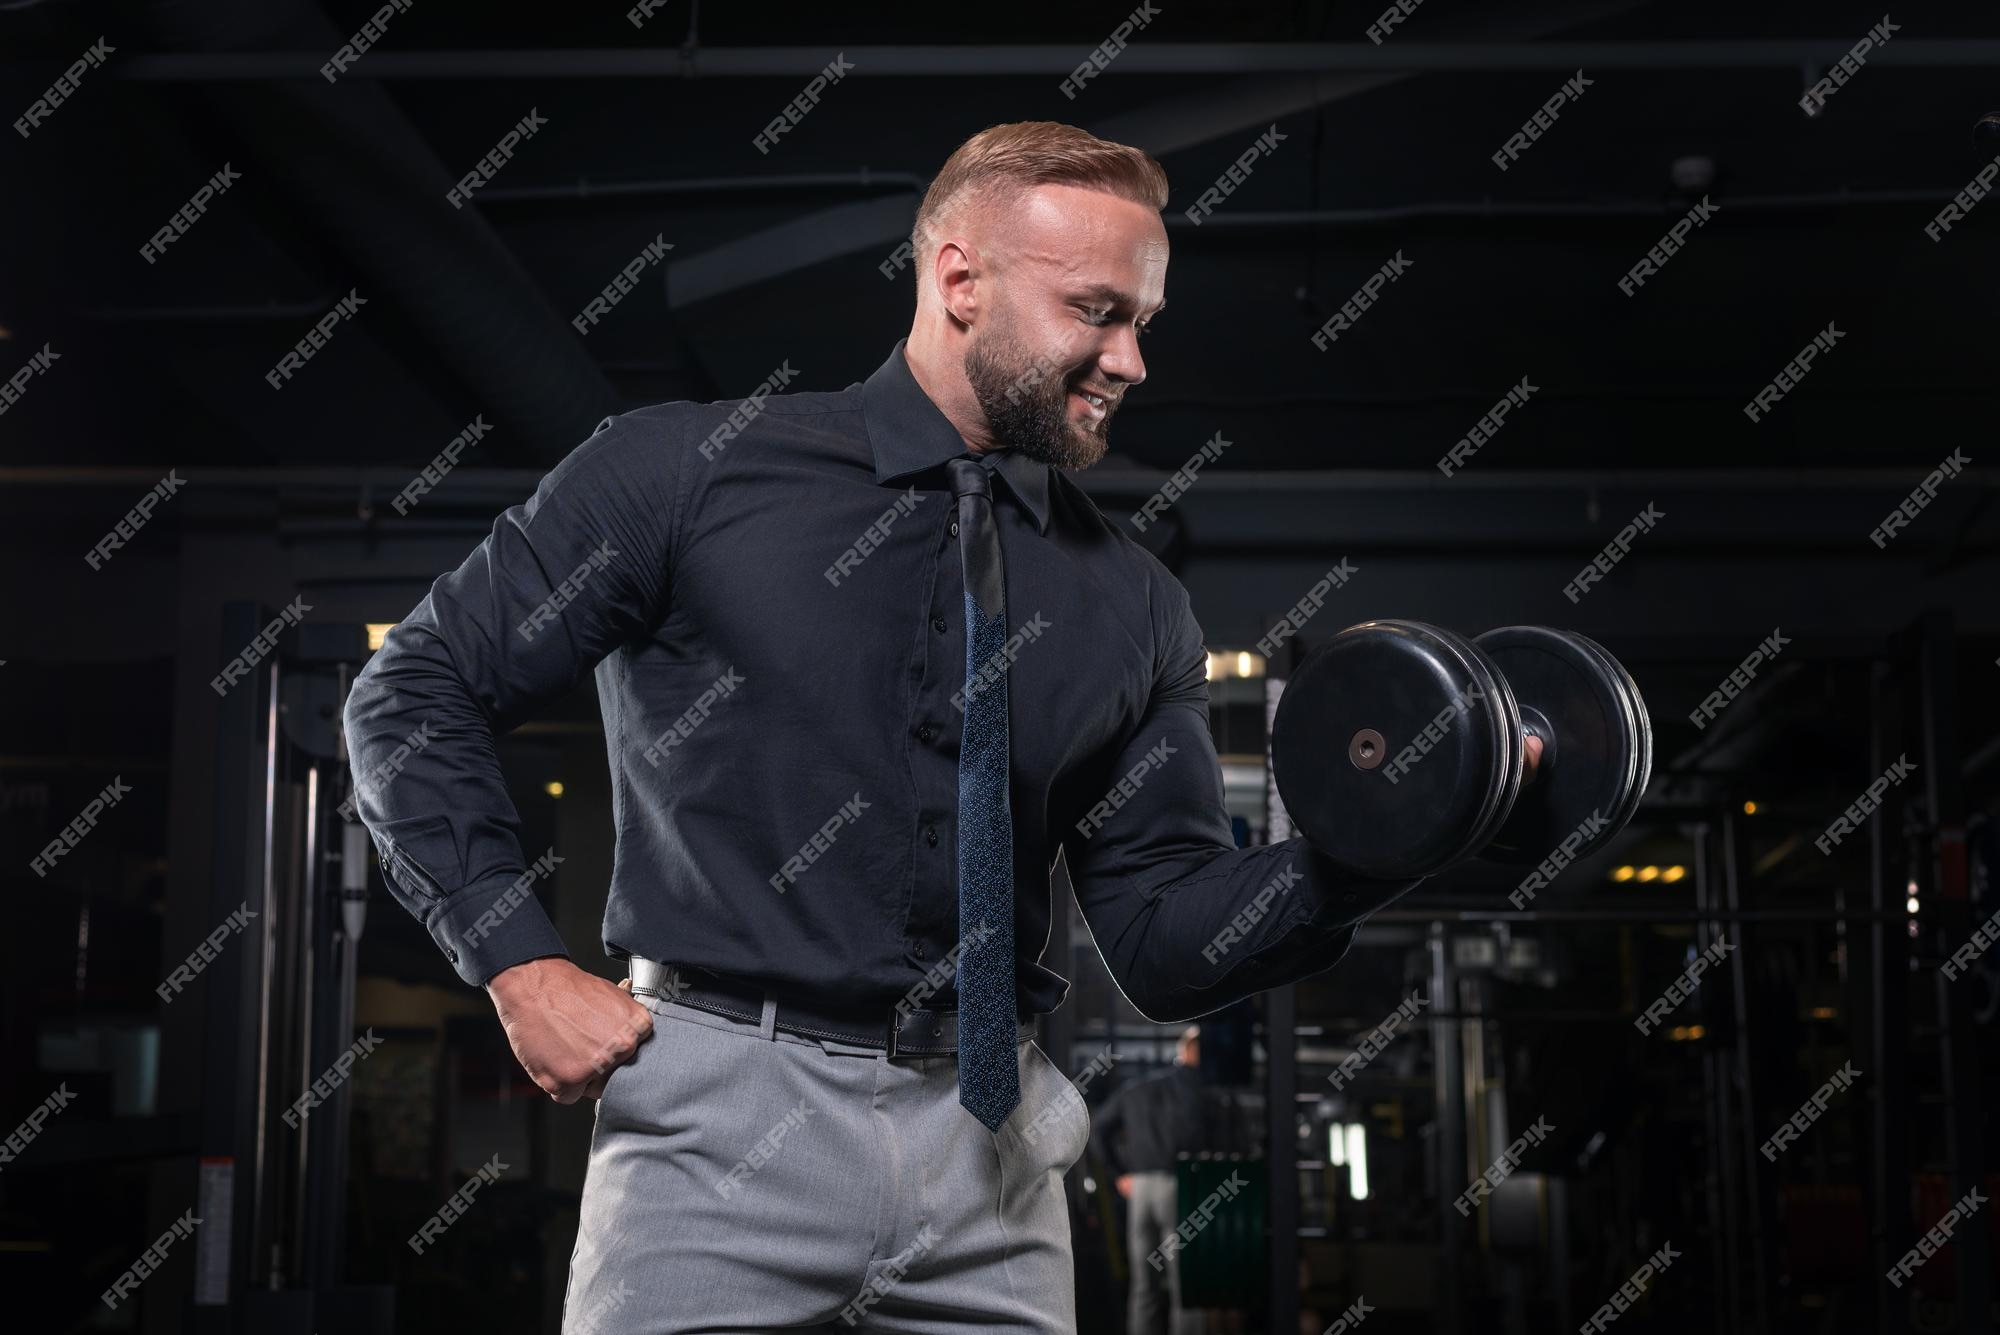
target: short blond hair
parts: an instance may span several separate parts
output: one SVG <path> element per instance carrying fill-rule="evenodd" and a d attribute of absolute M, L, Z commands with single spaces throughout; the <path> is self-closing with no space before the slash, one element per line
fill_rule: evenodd
<path fill-rule="evenodd" d="M 1060 184 L 1101 191 L 1162 211 L 1170 193 L 1167 174 L 1159 162 L 1143 150 L 1099 138 L 1075 126 L 1053 121 L 1028 121 L 995 125 L 972 136 L 953 152 L 930 185 L 919 208 L 910 239 L 919 266 L 927 265 L 935 248 L 929 239 L 966 205 L 1004 206 L 1039 185 Z"/>

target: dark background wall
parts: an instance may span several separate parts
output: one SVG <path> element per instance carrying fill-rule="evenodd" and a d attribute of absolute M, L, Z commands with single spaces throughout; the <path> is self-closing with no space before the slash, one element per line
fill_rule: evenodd
<path fill-rule="evenodd" d="M 748 394 L 782 362 L 805 389 L 864 379 L 909 327 L 912 272 L 891 265 L 924 187 L 967 136 L 1002 120 L 1060 119 L 1153 151 L 1172 178 L 1170 307 L 1146 342 L 1149 379 L 1118 416 L 1111 455 L 1076 479 L 1110 515 L 1127 516 L 1218 432 L 1229 444 L 1149 536 L 1191 592 L 1212 649 L 1248 649 L 1335 561 L 1357 569 L 1306 641 L 1374 616 L 1414 617 L 1469 631 L 1520 621 L 1569 624 L 1611 646 L 1644 686 L 1658 736 L 1649 804 L 1618 847 L 1572 871 L 1540 908 L 1691 914 L 1698 876 L 1635 899 L 1615 866 L 1687 864 L 1752 907 L 1833 913 L 1922 884 L 1905 960 L 1859 922 L 1746 927 L 1754 961 L 1706 1018 L 1708 1046 L 1634 1048 L 1588 1027 L 1493 1029 L 1517 1128 L 1535 1115 L 1530 1093 L 1585 1130 L 1538 1169 L 1571 1194 L 1546 1211 L 1533 1265 L 1481 1231 L 1443 1247 L 1427 1150 L 1446 1037 L 1354 1108 L 1302 1104 L 1303 1136 L 1358 1117 L 1378 1136 L 1377 1176 L 1408 1209 L 1329 1192 L 1307 1306 L 1333 1319 L 1343 1283 L 1410 1295 L 1381 1324 L 1581 1318 L 1634 1267 L 1648 1230 L 1697 1221 L 1698 1275 L 1653 1314 L 1714 1329 L 1873 1329 L 1913 1317 L 1905 1295 L 1861 1273 L 1926 1221 L 1912 1194 L 1967 1167 L 1933 1082 L 1977 1103 L 1993 1070 L 1988 983 L 1938 989 L 1935 955 L 1967 939 L 1984 884 L 1979 849 L 2000 771 L 2000 541 L 1989 320 L 2000 295 L 2000 202 L 1928 236 L 1926 225 L 2000 153 L 1974 122 L 2000 108 L 2000 22 L 1990 4 L 1930 2 L 1812 117 L 1806 84 L 1883 19 L 1865 6 L 1427 1 L 1377 46 L 1371 4 L 1167 4 L 1073 99 L 1060 82 L 1132 11 L 1123 3 L 969 10 L 667 3 L 636 26 L 619 6 L 452 5 L 419 0 L 335 84 L 318 72 L 371 14 L 370 3 L 90 3 L 0 5 L 0 112 L 23 113 L 100 38 L 116 51 L 27 135 L 0 135 L 0 381 L 53 351 L 0 417 L 0 1135 L 63 1083 L 80 1093 L 0 1178 L 0 1269 L 45 1305 L 47 1328 L 223 1329 L 180 1252 L 150 1289 L 115 1313 L 94 1298 L 198 1190 L 198 1163 L 249 1116 L 238 1102 L 258 994 L 248 946 L 192 994 L 163 1006 L 152 989 L 261 874 L 261 856 L 306 865 L 306 805 L 338 778 L 319 688 L 262 700 L 296 753 L 262 790 L 249 695 L 222 698 L 207 683 L 262 618 L 299 597 L 346 648 L 286 659 L 302 682 L 351 651 L 362 623 L 394 621 L 605 414 Z M 553 1329 L 587 1134 L 587 1114 L 537 1103 L 477 995 L 453 981 L 378 875 L 361 958 L 356 1022 L 403 1034 L 405 1061 L 369 1065 L 354 1094 L 354 1182 L 336 1198 L 345 1279 L 395 1284 L 406 1323 L 472 1312 L 496 1329 Z M 1642 1007 L 1671 977 L 1698 928 L 1448 916 L 1502 905 L 1515 873 L 1475 867 L 1438 879 L 1367 932 L 1343 967 L 1286 995 L 1302 1091 L 1419 980 L 1459 934 L 1532 938 L 1548 960 L 1549 984 L 1489 972 L 1473 989 L 1482 1014 Z M 507 743 L 528 833 L 570 853 L 548 895 L 579 958 L 589 958 L 609 850 L 601 733 L 587 694 Z M 1716 1135 L 1776 1124 L 1823 1076 L 1829 1060 L 1907 1046 L 1905 1117 L 1871 1084 L 1836 1149 L 1758 1180 L 1718 1165 Z M 500 1136 L 532 1165 L 498 1212 L 510 1261 L 416 1266 L 399 1254 L 404 1221 L 420 1221 Z M 1829 860 L 1810 843 L 1893 754 L 1923 738 L 1926 784 L 1882 835 Z M 1072 1071 L 1118 1040 L 1140 1068 L 1164 1048 L 1114 992 L 1080 930 Z M 1116 1329 L 1103 1190 L 1076 1180 L 1084 1329 Z M 1714 727 L 1686 720 L 1729 670 L 1776 628 L 1794 640 L 1773 671 Z M 116 774 L 134 791 L 48 880 L 26 869 L 52 835 Z M 1215 720 L 1234 783 L 1258 786 L 1255 695 L 1218 682 Z M 839 54 L 855 68 L 767 155 L 750 141 L 811 76 Z M 1602 584 L 1573 604 L 1563 586 L 1649 503 L 1665 517 Z M 1939 832 L 1970 829 L 1973 898 L 1931 916 Z M 445 192 L 532 109 L 547 121 L 475 198 L 455 210 Z M 1507 172 L 1489 156 L 1578 68 L 1593 81 Z M 389 500 L 471 420 L 493 429 L 409 515 Z M 1741 408 L 1829 323 L 1843 332 L 1798 388 L 1752 422 Z M 1885 548 L 1869 532 L 1955 449 L 1971 463 Z M 1410 268 L 1325 352 L 1309 337 L 1392 255 Z M 1460 472 L 1435 463 L 1523 378 L 1536 392 Z M 1791 1189 L 1853 1190 L 1854 1231 L 1816 1243 Z M 601 325 L 569 323 L 656 238 L 673 245 Z M 275 390 L 264 376 L 349 291 L 367 302 Z M 137 501 L 169 475 L 182 485 L 98 570 L 82 558 Z M 240 178 L 150 264 L 139 248 L 227 164 Z M 1718 206 L 1633 295 L 1617 282 L 1699 199 Z M 1272 126 L 1284 137 L 1211 216 L 1182 213 Z M 299 1260 L 242 1253 L 235 1279 L 298 1280 Z M 1823 1274 L 1790 1257 L 1866 1260 Z M 1546 1219 L 1564 1215 L 1559 1281 Z"/>

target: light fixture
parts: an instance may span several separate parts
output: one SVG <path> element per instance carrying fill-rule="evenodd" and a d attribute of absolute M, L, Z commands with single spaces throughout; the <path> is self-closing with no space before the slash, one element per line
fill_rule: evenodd
<path fill-rule="evenodd" d="M 1636 869 L 1630 865 L 1622 865 L 1615 868 L 1611 873 L 1611 880 L 1621 883 L 1631 881 L 1636 873 Z"/>
<path fill-rule="evenodd" d="M 1223 678 L 1260 678 L 1265 675 L 1266 661 L 1261 655 L 1248 651 L 1211 651 L 1206 656 L 1206 678 L 1211 681 Z"/>
<path fill-rule="evenodd" d="M 1364 1125 L 1360 1123 L 1348 1123 L 1346 1127 L 1346 1157 L 1349 1170 L 1350 1196 L 1357 1201 L 1368 1199 L 1369 1193 L 1369 1179 Z"/>
<path fill-rule="evenodd" d="M 1907 912 L 1913 915 L 1918 913 L 1920 909 L 1920 900 L 1915 897 L 1911 897 L 1906 900 L 1906 906 Z"/>
<path fill-rule="evenodd" d="M 1682 1042 L 1699 1040 L 1705 1036 L 1705 1026 L 1698 1024 L 1683 1026 L 1675 1026 L 1667 1031 L 1666 1036 L 1669 1041 Z"/>
<path fill-rule="evenodd" d="M 1660 879 L 1668 883 L 1674 883 L 1684 879 L 1686 872 L 1685 866 L 1677 864 L 1663 869 Z"/>
<path fill-rule="evenodd" d="M 559 781 L 551 781 L 545 784 L 544 789 L 548 796 L 555 798 L 561 798 L 565 792 L 564 785 Z"/>
<path fill-rule="evenodd" d="M 1753 800 L 1746 800 L 1741 807 L 1744 815 L 1753 815 L 1757 814 L 1759 808 L 1758 803 Z"/>
<path fill-rule="evenodd" d="M 1836 1008 L 1829 1006 L 1813 1007 L 1810 1013 L 1811 1018 L 1818 1020 L 1831 1020 L 1837 1017 Z"/>
<path fill-rule="evenodd" d="M 367 623 L 365 627 L 368 647 L 371 651 L 381 650 L 386 634 L 397 623 Z"/>
<path fill-rule="evenodd" d="M 1642 882 L 1649 883 L 1659 878 L 1661 870 L 1656 866 L 1649 865 L 1639 868 L 1637 874 L 1637 879 Z"/>

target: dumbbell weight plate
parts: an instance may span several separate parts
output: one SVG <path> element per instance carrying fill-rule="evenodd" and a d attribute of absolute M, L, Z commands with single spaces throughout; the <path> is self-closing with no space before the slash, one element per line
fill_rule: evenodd
<path fill-rule="evenodd" d="M 1535 780 L 1522 788 L 1511 813 L 1481 854 L 1492 861 L 1538 863 L 1597 815 L 1604 825 L 1574 848 L 1573 858 L 1583 857 L 1606 844 L 1629 817 L 1642 776 L 1640 770 L 1645 730 L 1635 691 L 1629 692 L 1617 663 L 1589 641 L 1546 627 L 1520 626 L 1490 630 L 1473 641 L 1506 680 L 1525 720 L 1540 714 L 1555 736 L 1546 748 Z"/>
<path fill-rule="evenodd" d="M 1521 719 L 1512 690 L 1487 656 L 1471 640 L 1448 629 L 1427 625 L 1428 629 L 1465 662 L 1478 683 L 1480 700 L 1487 701 L 1500 728 L 1503 745 L 1500 782 L 1493 785 L 1490 806 L 1467 840 L 1468 856 L 1484 847 L 1507 820 L 1523 784 L 1525 753 Z"/>
<path fill-rule="evenodd" d="M 1393 880 L 1427 875 L 1478 850 L 1481 838 L 1518 786 L 1518 737 L 1509 738 L 1506 699 L 1482 660 L 1462 638 L 1415 621 L 1372 621 L 1345 629 L 1307 657 L 1284 687 L 1271 727 L 1274 780 L 1293 823 L 1327 858 L 1361 875 Z"/>
<path fill-rule="evenodd" d="M 1596 653 L 1607 663 L 1627 694 L 1634 716 L 1639 749 L 1635 780 L 1626 803 L 1614 820 L 1614 827 L 1621 828 L 1628 823 L 1640 804 L 1650 780 L 1653 755 L 1652 735 L 1649 716 L 1637 683 L 1621 662 L 1596 642 L 1574 631 L 1563 632 Z"/>

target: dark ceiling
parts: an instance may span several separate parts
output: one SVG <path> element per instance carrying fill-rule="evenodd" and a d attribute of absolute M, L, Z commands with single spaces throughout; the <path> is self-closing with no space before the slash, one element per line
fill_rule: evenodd
<path fill-rule="evenodd" d="M 336 466 L 421 463 L 478 413 L 492 425 L 480 464 L 546 467 L 607 413 L 659 399 L 740 397 L 787 360 L 810 389 L 864 378 L 909 326 L 912 278 L 881 274 L 927 180 L 957 142 L 996 121 L 1060 118 L 1155 151 L 1171 173 L 1169 311 L 1146 342 L 1150 374 L 1117 421 L 1114 450 L 1148 466 L 1174 468 L 1218 429 L 1235 444 L 1217 468 L 1426 468 L 1524 376 L 1539 392 L 1481 459 L 1482 469 L 1930 466 L 1968 426 L 1991 433 L 1993 357 L 1982 327 L 2000 293 L 2000 202 L 1933 242 L 1923 227 L 1999 151 L 1970 130 L 2000 99 L 2000 8 L 1937 2 L 1915 11 L 1814 119 L 1799 110 L 1804 68 L 1850 47 L 1883 17 L 1878 6 L 1595 3 L 1489 6 L 1428 0 L 1377 49 L 1364 35 L 1377 6 L 1168 4 L 1073 101 L 1057 85 L 1133 8 L 1129 4 L 997 8 L 664 5 L 636 28 L 623 6 L 459 6 L 416 0 L 335 85 L 316 69 L 378 6 L 304 1 L 0 5 L 0 79 L 11 119 L 101 36 L 116 52 L 31 134 L 0 145 L 0 377 L 47 344 L 62 357 L 0 421 L 8 465 Z M 1526 42 L 1579 44 L 1590 89 L 1504 174 L 1489 157 L 1573 71 L 1493 67 Z M 1616 282 L 1689 206 L 1671 165 L 1708 158 L 1716 213 L 1654 280 L 1628 298 Z M 1753 425 L 1740 407 L 1829 322 L 1846 336 L 1781 408 Z M 843 52 L 855 68 L 766 156 L 750 141 L 822 64 Z M 569 319 L 655 236 L 674 249 L 587 338 Z M 546 120 L 467 209 L 452 209 L 443 192 L 531 109 Z M 1393 254 L 1410 266 L 1349 334 L 1321 353 L 1309 334 Z M 1286 137 L 1201 227 L 1181 212 L 1272 124 Z M 368 304 L 277 391 L 264 375 L 350 289 Z M 227 162 L 242 178 L 152 264 L 139 247 Z"/>

